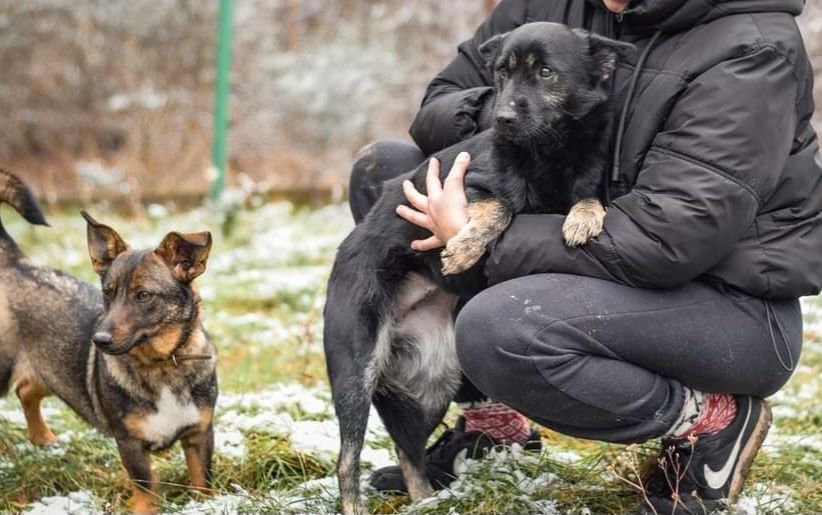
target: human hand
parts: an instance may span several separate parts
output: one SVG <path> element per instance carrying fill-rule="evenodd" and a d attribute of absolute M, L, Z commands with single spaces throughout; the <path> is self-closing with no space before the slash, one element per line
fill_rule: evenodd
<path fill-rule="evenodd" d="M 406 198 L 412 207 L 401 205 L 397 206 L 396 211 L 398 215 L 407 221 L 431 231 L 433 235 L 423 240 L 416 240 L 411 243 L 411 248 L 418 251 L 427 251 L 442 247 L 466 225 L 469 221 L 467 210 L 468 203 L 464 186 L 464 177 L 470 162 L 469 153 L 463 152 L 457 156 L 446 180 L 441 182 L 439 160 L 430 158 L 426 178 L 427 196 L 420 193 L 414 186 L 412 182 L 407 180 L 403 182 L 403 190 Z"/>

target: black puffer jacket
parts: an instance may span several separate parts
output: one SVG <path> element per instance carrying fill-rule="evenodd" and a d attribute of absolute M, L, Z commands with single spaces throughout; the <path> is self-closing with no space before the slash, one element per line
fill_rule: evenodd
<path fill-rule="evenodd" d="M 597 0 L 503 0 L 489 19 L 459 49 L 459 56 L 431 83 L 410 133 L 426 154 L 468 137 L 485 126 L 493 94 L 489 74 L 476 49 L 488 37 L 531 21 L 555 21 L 634 43 L 639 51 L 614 74 L 616 103 L 623 107 L 631 77 L 641 55 L 655 38 L 640 71 L 637 87 L 629 105 L 619 154 L 618 180 L 613 189 L 624 194 L 615 199 L 607 215 L 604 234 L 580 248 L 566 248 L 561 237 L 561 215 L 520 215 L 490 252 L 485 269 L 492 283 L 531 273 L 558 272 L 600 277 L 639 287 L 673 287 L 698 277 L 720 282 L 759 297 L 789 298 L 818 293 L 822 284 L 822 172 L 815 134 L 809 123 L 813 111 L 812 72 L 794 17 L 802 11 L 803 0 L 634 0 L 620 18 L 606 11 Z"/>

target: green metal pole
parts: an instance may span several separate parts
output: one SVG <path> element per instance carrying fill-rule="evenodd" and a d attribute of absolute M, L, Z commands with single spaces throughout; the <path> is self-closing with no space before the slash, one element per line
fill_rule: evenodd
<path fill-rule="evenodd" d="M 221 197 L 225 184 L 226 177 L 228 124 L 229 112 L 230 66 L 232 47 L 232 34 L 233 0 L 220 0 L 219 8 L 218 33 L 216 68 L 214 122 L 213 161 L 213 165 L 217 173 L 211 194 L 213 200 L 217 200 Z"/>

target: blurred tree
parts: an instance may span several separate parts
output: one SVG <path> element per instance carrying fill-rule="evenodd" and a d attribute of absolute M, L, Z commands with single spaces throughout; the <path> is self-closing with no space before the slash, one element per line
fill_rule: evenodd
<path fill-rule="evenodd" d="M 206 172 L 210 158 L 217 3 L 197 0 L 29 0 L 22 2 L 0 0 L 0 163 L 25 175 L 52 198 L 115 194 L 132 196 L 201 194 L 207 192 Z M 397 0 L 243 0 L 236 3 L 232 79 L 229 164 L 235 174 L 245 173 L 263 186 L 280 189 L 326 187 L 344 184 L 352 155 L 362 145 L 378 137 L 404 137 L 428 82 L 455 54 L 457 44 L 468 37 L 499 0 L 407 1 Z M 807 2 L 801 25 L 818 74 L 822 69 L 822 2 Z M 816 100 L 822 105 L 822 79 L 819 75 Z"/>

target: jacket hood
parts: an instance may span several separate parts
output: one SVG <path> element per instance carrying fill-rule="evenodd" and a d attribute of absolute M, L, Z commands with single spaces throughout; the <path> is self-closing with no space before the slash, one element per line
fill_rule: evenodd
<path fill-rule="evenodd" d="M 804 0 L 632 0 L 622 15 L 623 24 L 631 28 L 641 32 L 660 30 L 667 33 L 679 32 L 700 24 L 731 14 L 765 12 L 783 12 L 796 16 L 800 14 L 804 6 Z M 602 0 L 591 0 L 603 7 Z"/>

